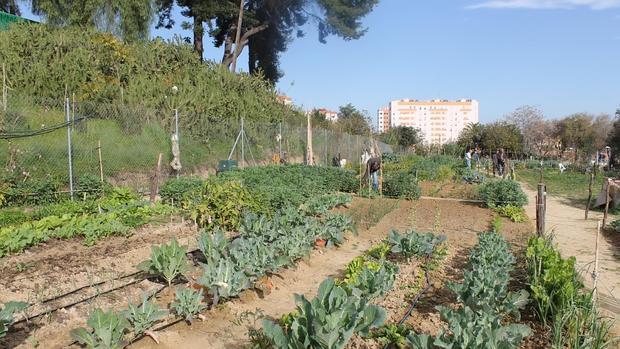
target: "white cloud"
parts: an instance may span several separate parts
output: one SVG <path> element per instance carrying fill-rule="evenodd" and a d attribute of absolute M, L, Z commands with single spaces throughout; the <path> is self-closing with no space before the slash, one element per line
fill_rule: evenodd
<path fill-rule="evenodd" d="M 467 7 L 472 9 L 483 8 L 514 9 L 571 9 L 579 7 L 588 7 L 597 10 L 620 7 L 620 0 L 492 0 L 474 4 Z"/>

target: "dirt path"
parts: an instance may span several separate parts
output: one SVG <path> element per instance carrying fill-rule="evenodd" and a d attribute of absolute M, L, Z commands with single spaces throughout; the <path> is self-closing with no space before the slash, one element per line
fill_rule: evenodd
<path fill-rule="evenodd" d="M 594 254 L 596 239 L 597 221 L 602 220 L 603 213 L 590 211 L 588 220 L 584 220 L 584 209 L 571 206 L 566 203 L 564 199 L 556 197 L 548 196 L 547 201 L 546 228 L 548 232 L 553 232 L 555 241 L 564 257 L 575 256 L 577 268 L 581 273 L 587 287 L 592 288 L 592 279 L 591 274 L 594 268 Z M 599 241 L 599 276 L 598 287 L 602 308 L 608 311 L 616 320 L 616 330 L 618 330 L 620 310 L 620 236 L 614 232 L 607 231 L 601 234 Z M 528 216 L 535 222 L 535 202 L 536 192 L 522 185 L 524 190 L 528 196 L 529 202 L 526 208 Z"/>

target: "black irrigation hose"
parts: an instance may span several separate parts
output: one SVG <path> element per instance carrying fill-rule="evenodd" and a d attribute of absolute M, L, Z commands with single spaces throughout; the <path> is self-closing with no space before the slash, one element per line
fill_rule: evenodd
<path fill-rule="evenodd" d="M 397 323 L 398 326 L 402 325 L 411 315 L 420 298 L 427 292 L 431 285 L 429 273 L 427 269 L 424 269 L 426 286 L 412 299 L 410 304 L 405 314 Z M 391 344 L 390 342 L 383 347 L 383 349 L 387 349 L 390 348 Z M 428 263 L 428 257 L 426 261 Z"/>
<path fill-rule="evenodd" d="M 414 297 L 409 306 L 405 314 L 397 324 L 399 326 L 403 324 L 406 320 L 406 319 L 410 317 L 412 313 L 420 298 L 427 292 L 431 285 L 428 270 L 425 270 L 425 276 L 426 286 Z"/>
<path fill-rule="evenodd" d="M 145 276 L 103 292 L 98 292 L 94 295 L 88 297 L 68 304 L 49 309 L 32 316 L 27 316 L 13 323 L 17 324 L 35 319 L 45 315 L 50 314 L 64 308 L 69 308 L 79 304 L 83 303 L 99 296 L 107 294 L 148 279 L 149 275 L 148 275 L 142 271 L 138 271 L 115 279 L 103 281 L 93 284 L 86 285 L 61 295 L 56 296 L 42 301 L 37 304 L 46 304 L 62 298 L 64 298 L 77 293 L 80 291 L 105 284 L 113 281 L 117 281 L 141 274 Z M 191 255 L 200 249 L 196 249 L 185 253 L 193 260 Z M 162 288 L 152 295 L 151 297 L 161 292 Z"/>
<path fill-rule="evenodd" d="M 80 117 L 71 121 L 65 122 L 47 127 L 42 128 L 38 130 L 18 130 L 10 132 L 4 132 L 0 133 L 0 139 L 3 139 L 10 140 L 8 139 L 26 138 L 45 134 L 50 133 L 55 131 L 75 124 L 79 122 L 87 119 L 87 117 Z"/>

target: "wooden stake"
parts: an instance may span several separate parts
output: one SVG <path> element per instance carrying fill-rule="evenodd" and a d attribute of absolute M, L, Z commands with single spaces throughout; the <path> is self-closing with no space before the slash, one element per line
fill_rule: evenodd
<path fill-rule="evenodd" d="M 101 143 L 100 139 L 99 141 L 98 139 L 98 148 L 97 146 L 98 153 L 99 165 L 100 179 L 101 183 L 104 183 L 103 167 L 102 162 Z"/>
<path fill-rule="evenodd" d="M 605 207 L 604 216 L 602 224 L 602 228 L 604 229 L 607 221 L 609 208 L 610 201 L 609 196 L 610 187 L 611 183 L 611 179 L 609 178 L 607 178 L 607 186 L 605 190 L 606 199 L 605 197 L 606 202 Z"/>
<path fill-rule="evenodd" d="M 592 194 L 592 188 L 594 177 L 594 169 L 590 174 L 589 187 L 588 191 L 589 191 L 588 199 L 586 208 L 585 209 L 585 217 L 586 221 L 588 219 L 589 209 L 591 204 Z"/>
<path fill-rule="evenodd" d="M 595 248 L 594 270 L 592 275 L 593 279 L 593 302 L 596 302 L 597 292 L 598 270 L 598 260 L 599 242 L 599 238 L 601 230 L 601 223 L 602 222 L 598 221 L 597 226 L 597 230 Z"/>
<path fill-rule="evenodd" d="M 381 199 L 383 196 L 383 166 L 382 161 L 381 159 L 380 170 L 379 188 L 380 194 Z"/>
<path fill-rule="evenodd" d="M 158 193 L 158 187 L 160 175 L 162 158 L 162 153 L 159 153 L 156 168 L 156 170 L 152 178 L 151 186 L 150 191 L 150 200 L 151 202 L 155 202 L 156 197 Z"/>

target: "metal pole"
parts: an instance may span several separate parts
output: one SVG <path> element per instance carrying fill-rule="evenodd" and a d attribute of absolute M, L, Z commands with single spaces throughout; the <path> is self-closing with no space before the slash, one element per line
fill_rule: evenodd
<path fill-rule="evenodd" d="M 536 221 L 537 235 L 541 237 L 545 234 L 545 215 L 546 207 L 545 209 L 546 199 L 546 189 L 544 183 L 538 183 L 538 190 L 536 200 L 537 200 L 536 209 Z"/>
<path fill-rule="evenodd" d="M 242 160 L 241 168 L 244 168 L 245 161 L 244 144 L 244 118 L 241 118 L 241 129 L 240 133 L 241 137 L 241 162 Z"/>
<path fill-rule="evenodd" d="M 283 138 L 282 131 L 282 124 L 280 121 L 279 126 L 279 154 L 281 160 L 282 158 L 282 136 Z"/>
<path fill-rule="evenodd" d="M 603 219 L 602 226 L 603 230 L 605 228 L 608 217 L 609 206 L 610 202 L 609 193 L 610 191 L 611 179 L 609 178 L 608 177 L 606 182 L 607 186 L 605 192 L 606 197 L 605 198 L 606 201 L 605 204 L 604 218 Z"/>
<path fill-rule="evenodd" d="M 70 102 L 69 98 L 66 98 L 66 113 L 67 131 L 68 153 L 69 178 L 69 182 L 70 196 L 72 202 L 74 198 L 73 177 L 72 151 L 71 135 Z"/>
<path fill-rule="evenodd" d="M 179 147 L 179 155 L 180 153 L 180 146 L 179 127 L 179 122 L 178 109 L 174 108 L 175 114 L 175 136 L 176 134 L 177 143 Z M 177 169 L 176 173 L 176 177 L 178 180 L 179 176 L 179 172 Z"/>

